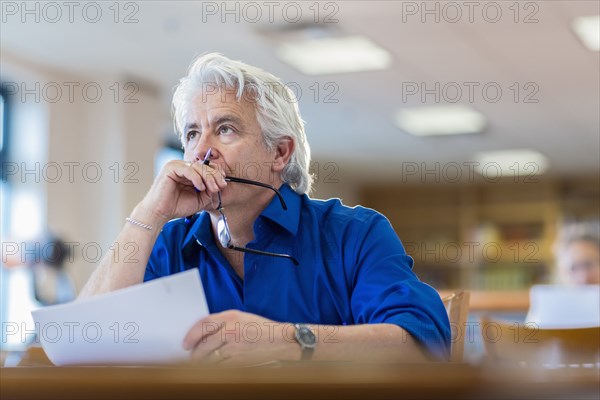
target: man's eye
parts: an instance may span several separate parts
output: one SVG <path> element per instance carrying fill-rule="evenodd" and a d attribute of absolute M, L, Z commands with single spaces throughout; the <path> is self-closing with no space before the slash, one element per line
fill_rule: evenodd
<path fill-rule="evenodd" d="M 221 128 L 220 126 L 218 133 L 221 135 L 230 135 L 234 133 L 234 131 L 231 127 L 227 126 L 222 126 Z"/>
<path fill-rule="evenodd" d="M 188 142 L 192 140 L 197 137 L 197 132 L 195 131 L 189 131 L 186 135 L 186 141 Z"/>

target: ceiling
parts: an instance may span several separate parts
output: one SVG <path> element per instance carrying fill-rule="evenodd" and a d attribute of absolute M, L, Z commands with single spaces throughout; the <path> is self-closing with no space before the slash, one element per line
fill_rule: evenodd
<path fill-rule="evenodd" d="M 222 2 L 137 1 L 120 4 L 119 23 L 114 22 L 113 2 L 100 2 L 103 14 L 98 23 L 85 22 L 81 8 L 73 10 L 74 23 L 68 22 L 68 10 L 63 7 L 61 19 L 55 23 L 25 15 L 26 23 L 21 22 L 21 14 L 9 15 L 4 11 L 0 37 L 2 52 L 48 66 L 87 75 L 117 74 L 151 82 L 163 92 L 167 111 L 172 90 L 195 56 L 205 52 L 217 51 L 268 70 L 302 91 L 299 102 L 314 157 L 322 162 L 335 161 L 345 173 L 361 178 L 397 179 L 405 162 L 462 163 L 473 160 L 478 151 L 523 148 L 537 149 L 550 159 L 550 174 L 565 175 L 598 173 L 600 165 L 600 55 L 585 48 L 570 29 L 573 17 L 599 14 L 599 1 L 543 1 L 518 3 L 518 17 L 512 0 L 495 2 L 503 14 L 493 23 L 497 9 L 481 1 L 471 10 L 461 2 L 454 2 L 459 8 L 448 8 L 446 2 L 427 2 L 426 7 L 440 10 L 438 23 L 435 15 L 423 13 L 423 2 L 363 1 L 312 2 L 252 2 L 251 6 L 238 2 L 230 2 L 225 6 L 233 13 L 224 13 Z M 276 58 L 275 47 L 287 38 L 315 31 L 299 29 L 307 24 L 314 24 L 316 7 L 320 22 L 328 15 L 337 21 L 319 24 L 323 29 L 315 34 L 364 35 L 392 53 L 392 68 L 382 71 L 307 77 Z M 434 89 L 436 82 L 464 89 L 460 101 L 484 113 L 489 122 L 483 134 L 445 137 L 414 137 L 393 125 L 393 115 L 400 108 L 436 103 L 434 95 L 427 95 L 424 103 L 419 95 L 408 95 L 402 90 L 412 83 Z M 493 103 L 493 88 L 485 95 L 481 89 L 486 85 L 502 88 L 502 97 Z M 447 103 L 457 92 L 440 93 L 439 104 Z M 291 22 L 298 8 L 303 16 L 300 22 Z M 474 83 L 473 99 L 469 99 L 468 82 Z M 53 19 L 56 12 L 48 8 L 46 18 Z M 137 22 L 121 23 L 130 14 Z M 457 22 L 452 22 L 457 10 L 463 13 Z M 515 100 L 515 82 L 521 88 Z M 525 103 L 527 94 L 537 103 Z"/>

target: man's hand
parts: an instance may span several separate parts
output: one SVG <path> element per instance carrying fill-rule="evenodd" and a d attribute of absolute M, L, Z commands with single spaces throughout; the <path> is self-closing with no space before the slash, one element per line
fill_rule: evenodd
<path fill-rule="evenodd" d="M 184 349 L 192 350 L 191 357 L 192 361 L 225 364 L 248 365 L 277 360 L 301 360 L 301 349 L 295 338 L 295 329 L 292 324 L 276 322 L 256 315 L 235 310 L 231 310 L 219 313 L 212 314 L 197 322 L 190 330 L 184 340 Z"/>
<path fill-rule="evenodd" d="M 180 160 L 173 160 L 165 165 L 156 179 L 140 205 L 146 212 L 152 214 L 163 224 L 169 220 L 194 214 L 213 205 L 213 195 L 223 189 L 227 184 L 225 180 L 225 173 L 220 169 L 197 162 L 191 164 Z"/>

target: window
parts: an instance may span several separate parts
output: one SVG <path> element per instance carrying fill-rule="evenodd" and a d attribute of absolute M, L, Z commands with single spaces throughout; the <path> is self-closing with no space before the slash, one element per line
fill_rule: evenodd
<path fill-rule="evenodd" d="M 8 211 L 10 206 L 9 197 L 9 187 L 5 170 L 8 160 L 8 97 L 2 86 L 0 84 L 0 238 L 3 243 L 8 231 L 10 214 Z"/>
<path fill-rule="evenodd" d="M 0 161 L 2 164 L 1 168 L 3 169 L 4 162 L 6 158 L 7 146 L 7 134 L 8 130 L 7 127 L 8 123 L 7 114 L 8 99 L 4 90 L 0 88 Z M 4 181 L 4 174 L 1 175 Z"/>
<path fill-rule="evenodd" d="M 10 204 L 9 187 L 6 177 L 5 168 L 8 158 L 8 97 L 2 86 L 0 86 L 0 240 L 2 248 L 2 260 L 0 260 L 1 269 L 0 270 L 0 322 L 6 322 L 7 310 L 7 296 L 9 284 L 8 274 L 5 270 L 4 265 L 6 237 L 8 232 L 10 214 L 9 211 Z M 6 342 L 6 336 L 4 326 L 2 332 L 2 340 L 3 346 Z"/>
<path fill-rule="evenodd" d="M 15 155 L 19 140 L 24 136 L 16 137 L 13 133 L 21 130 L 14 128 L 24 121 L 39 122 L 40 118 L 37 106 L 26 108 L 21 104 L 14 102 L 12 97 L 4 90 L 4 86 L 0 84 L 0 125 L 1 129 L 0 162 L 0 241 L 2 248 L 0 262 L 0 323 L 2 327 L 1 336 L 1 350 L 23 350 L 34 337 L 31 333 L 23 336 L 24 330 L 32 331 L 33 325 L 30 311 L 39 306 L 32 295 L 32 275 L 29 268 L 25 268 L 19 263 L 20 255 L 21 240 L 15 237 L 15 225 L 29 227 L 19 221 L 18 208 L 23 208 L 23 198 L 28 199 L 23 194 L 23 186 L 14 175 L 15 161 Z M 11 259 L 10 268 L 8 268 L 9 254 L 17 256 L 17 265 L 13 265 L 15 260 Z M 37 135 L 42 131 L 29 128 L 28 133 Z M 35 227 L 41 224 L 40 220 L 36 222 Z M 18 196 L 22 200 L 15 200 Z M 36 216 L 41 215 L 37 211 Z"/>

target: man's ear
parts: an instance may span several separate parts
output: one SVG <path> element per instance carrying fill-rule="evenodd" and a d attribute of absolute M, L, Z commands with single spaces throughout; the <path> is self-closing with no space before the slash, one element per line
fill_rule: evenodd
<path fill-rule="evenodd" d="M 273 161 L 272 167 L 274 172 L 280 173 L 289 162 L 295 146 L 294 140 L 291 137 L 287 136 L 280 139 L 276 147 L 275 159 Z"/>

